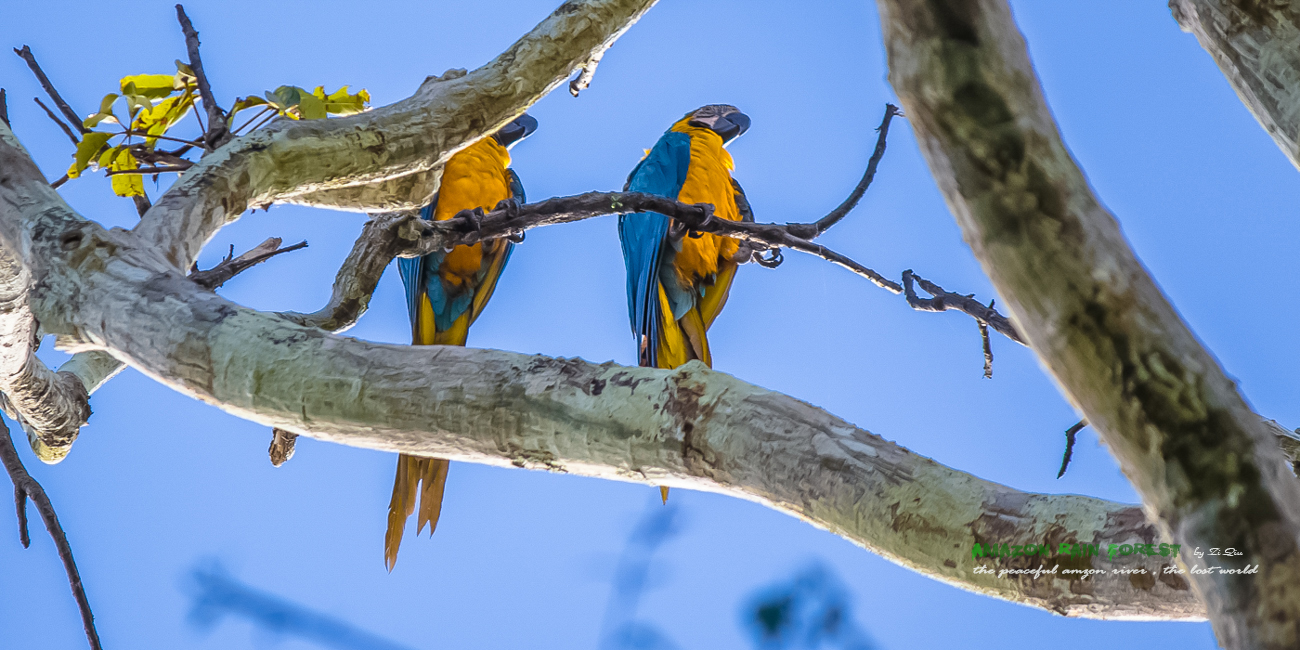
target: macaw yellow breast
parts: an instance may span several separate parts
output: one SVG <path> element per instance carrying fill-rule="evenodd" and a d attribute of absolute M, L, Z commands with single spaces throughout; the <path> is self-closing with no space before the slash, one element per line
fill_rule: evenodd
<path fill-rule="evenodd" d="M 454 155 L 445 166 L 433 217 L 435 221 L 450 219 L 462 210 L 479 207 L 490 210 L 503 200 L 510 198 L 510 181 L 506 171 L 510 163 L 509 152 L 490 137 L 485 137 Z M 474 279 L 482 268 L 483 254 L 482 244 L 456 246 L 444 259 L 439 269 L 440 276 L 451 286 L 463 286 Z"/>
<path fill-rule="evenodd" d="M 691 135 L 691 160 L 686 179 L 676 199 L 687 204 L 708 203 L 714 205 L 714 217 L 733 221 L 741 220 L 730 175 L 734 165 L 731 155 L 723 146 L 721 137 L 707 128 L 690 126 L 688 117 L 676 123 L 670 130 Z M 679 282 L 686 287 L 696 286 L 701 279 L 711 277 L 719 271 L 719 258 L 730 258 L 737 250 L 738 244 L 734 239 L 707 233 L 698 238 L 683 237 L 681 250 L 675 255 L 674 264 Z"/>

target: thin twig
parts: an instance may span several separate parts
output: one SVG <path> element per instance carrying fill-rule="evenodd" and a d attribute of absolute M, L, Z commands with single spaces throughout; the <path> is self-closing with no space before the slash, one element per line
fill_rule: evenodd
<path fill-rule="evenodd" d="M 136 195 L 132 197 L 139 216 L 143 216 L 152 206 L 151 202 L 147 196 L 148 195 Z"/>
<path fill-rule="evenodd" d="M 9 120 L 7 110 L 7 96 L 4 88 L 0 88 L 0 122 L 3 122 L 7 127 L 9 124 Z"/>
<path fill-rule="evenodd" d="M 187 145 L 203 147 L 204 145 L 201 143 L 193 141 L 164 135 L 156 135 L 143 132 L 128 130 L 124 134 L 148 138 L 154 138 L 176 142 Z"/>
<path fill-rule="evenodd" d="M 30 541 L 26 508 L 27 498 L 27 493 L 25 489 L 15 485 L 15 502 L 20 539 L 20 543 L 24 549 L 30 548 Z"/>
<path fill-rule="evenodd" d="M 1087 426 L 1087 420 L 1081 420 L 1066 430 L 1066 445 L 1061 466 L 1057 478 L 1063 477 L 1071 461 L 1073 450 L 1078 432 Z"/>
<path fill-rule="evenodd" d="M 885 152 L 888 132 L 891 121 L 896 116 L 902 116 L 901 111 L 894 105 L 888 103 L 881 123 L 876 130 L 878 134 L 876 145 L 863 176 L 848 198 L 828 214 L 812 224 L 792 224 L 791 232 L 806 239 L 812 239 L 824 233 L 841 220 L 854 209 L 873 181 L 877 168 Z"/>
<path fill-rule="evenodd" d="M 125 175 L 150 175 L 162 173 L 173 172 L 179 173 L 187 170 L 193 166 L 193 162 L 188 164 L 162 165 L 152 167 L 120 170 L 111 170 L 106 172 L 106 176 Z"/>
<path fill-rule="evenodd" d="M 232 133 L 237 135 L 241 131 L 252 123 L 266 114 L 266 112 L 275 110 L 267 107 L 263 107 L 250 118 L 242 125 L 234 129 Z"/>
<path fill-rule="evenodd" d="M 218 148 L 231 138 L 226 123 L 225 113 L 217 103 L 205 73 L 199 51 L 200 42 L 198 33 L 193 26 L 182 5 L 177 3 L 176 8 L 178 19 L 185 37 L 191 68 L 195 75 L 199 93 L 208 117 L 208 125 L 203 138 L 211 151 Z"/>
<path fill-rule="evenodd" d="M 60 524 L 56 513 L 46 493 L 37 481 L 27 473 L 13 444 L 8 427 L 0 420 L 0 459 L 14 484 L 16 492 L 15 500 L 19 509 L 20 539 L 26 548 L 29 542 L 26 530 L 25 500 L 16 493 L 21 492 L 35 504 L 56 547 L 63 564 L 82 618 L 83 627 L 92 650 L 101 650 L 101 645 L 94 623 L 94 619 L 65 533 Z"/>
<path fill-rule="evenodd" d="M 38 104 L 45 112 L 49 118 L 53 121 L 62 129 L 74 145 L 80 144 L 80 140 L 70 127 L 64 121 L 59 119 L 55 113 L 36 97 L 33 97 L 34 102 Z"/>
<path fill-rule="evenodd" d="M 984 378 L 988 379 L 992 379 L 993 373 L 993 356 L 988 326 L 987 322 L 981 319 L 976 319 L 982 341 L 985 365 L 984 368 Z M 990 301 L 989 308 L 993 308 L 994 301 Z"/>
<path fill-rule="evenodd" d="M 66 174 L 50 183 L 51 187 L 56 189 L 67 182 L 70 178 Z"/>
<path fill-rule="evenodd" d="M 228 256 L 211 269 L 190 272 L 189 278 L 207 289 L 214 290 L 240 273 L 275 256 L 308 247 L 306 241 L 282 248 L 279 247 L 282 241 L 280 238 L 270 238 L 236 258 L 233 253 L 233 244 Z"/>
<path fill-rule="evenodd" d="M 908 304 L 916 310 L 938 312 L 949 310 L 956 310 L 965 313 L 978 320 L 982 320 L 995 330 L 1012 340 L 1023 345 L 1028 345 L 1008 319 L 989 306 L 984 305 L 972 297 L 948 292 L 941 287 L 916 275 L 910 269 L 903 272 L 903 283 Z M 927 299 L 919 298 L 912 287 L 914 282 L 934 297 Z"/>
<path fill-rule="evenodd" d="M 296 442 L 298 435 L 289 431 L 278 428 L 272 428 L 272 439 L 268 451 L 271 463 L 275 467 L 279 467 L 292 458 L 295 452 Z"/>
<path fill-rule="evenodd" d="M 15 48 L 14 52 L 24 59 L 37 78 L 43 88 L 70 123 L 79 133 L 84 134 L 88 132 L 78 115 L 59 94 L 37 62 L 29 47 L 25 45 L 20 49 Z"/>
<path fill-rule="evenodd" d="M 592 53 L 592 56 L 584 63 L 578 76 L 572 80 L 569 86 L 569 91 L 574 98 L 578 97 L 581 91 L 588 88 L 594 76 L 596 70 L 604 54 L 604 50 Z"/>

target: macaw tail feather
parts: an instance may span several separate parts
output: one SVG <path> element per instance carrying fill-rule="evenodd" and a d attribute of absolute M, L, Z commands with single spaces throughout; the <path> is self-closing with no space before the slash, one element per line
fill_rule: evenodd
<path fill-rule="evenodd" d="M 388 517 L 388 526 L 385 538 L 385 561 L 387 570 L 391 572 L 395 564 L 407 520 L 416 510 L 418 495 L 419 501 L 419 513 L 417 519 L 417 536 L 427 522 L 430 527 L 430 535 L 435 530 L 440 513 L 449 463 L 446 459 L 426 458 L 400 454 Z"/>

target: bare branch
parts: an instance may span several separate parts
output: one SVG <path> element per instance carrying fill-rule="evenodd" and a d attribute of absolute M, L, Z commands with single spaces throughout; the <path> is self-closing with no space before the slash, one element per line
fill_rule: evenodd
<path fill-rule="evenodd" d="M 101 650 L 101 645 L 94 623 L 94 619 L 66 535 L 60 524 L 52 504 L 40 484 L 28 474 L 12 442 L 9 430 L 0 420 L 0 459 L 14 484 L 22 546 L 27 549 L 29 540 L 26 528 L 25 499 L 30 498 L 40 514 L 47 530 L 54 542 L 63 565 L 82 619 L 84 630 L 92 650 Z"/>
<path fill-rule="evenodd" d="M 192 162 L 188 164 L 162 165 L 144 168 L 116 170 L 111 170 L 106 172 L 106 176 L 125 175 L 147 175 L 165 173 L 180 173 L 185 171 L 194 166 Z"/>
<path fill-rule="evenodd" d="M 37 62 L 29 47 L 25 45 L 20 49 L 15 48 L 14 52 L 24 60 L 37 78 L 40 84 L 71 125 L 79 133 L 84 134 L 89 131 L 83 125 L 82 119 L 68 104 L 60 95 Z"/>
<path fill-rule="evenodd" d="M 207 129 L 203 137 L 208 150 L 219 148 L 233 137 L 229 134 L 225 111 L 219 106 L 211 89 L 209 81 L 205 73 L 199 51 L 200 43 L 198 34 L 181 4 L 175 5 L 177 17 L 185 36 L 190 66 L 196 78 L 196 82 L 208 119 Z"/>
<path fill-rule="evenodd" d="M 951 293 L 939 286 L 914 274 L 909 268 L 903 272 L 903 283 L 905 296 L 909 305 L 915 310 L 938 312 L 954 310 L 963 312 L 980 322 L 985 323 L 1011 340 L 1024 345 L 1028 345 L 1009 320 L 993 309 L 991 301 L 987 307 L 970 296 Z M 925 299 L 919 298 L 913 289 L 914 280 L 925 291 L 933 297 Z"/>
<path fill-rule="evenodd" d="M 78 336 L 83 348 L 101 346 L 180 392 L 220 406 L 227 412 L 294 433 L 361 447 L 722 492 L 757 501 L 814 522 L 896 562 L 968 589 L 1069 615 L 1109 618 L 1192 619 L 1202 615 L 1201 605 L 1182 577 L 1170 574 L 1151 584 L 1131 582 L 1127 576 L 1023 580 L 974 571 L 990 561 L 971 557 L 971 544 L 1094 542 L 1149 543 L 1162 539 L 1138 508 L 1081 497 L 1025 494 L 958 472 L 911 453 L 804 402 L 748 384 L 693 362 L 673 371 L 447 346 L 393 346 L 335 336 L 232 304 L 180 275 L 136 236 L 83 221 L 38 179 L 16 179 L 14 170 L 31 166 L 6 129 L 0 127 L 0 172 L 15 180 L 0 184 L 0 239 L 28 238 L 24 253 L 42 261 L 37 315 L 57 333 Z M 1103 566 L 1135 569 L 1146 559 L 1133 555 Z M 1149 568 L 1158 572 L 1172 565 L 1167 557 Z M 1081 558 L 1080 566 L 1091 568 L 1094 558 Z M 15 196 L 37 197 L 22 205 Z"/>
<path fill-rule="evenodd" d="M 1058 479 L 1062 477 L 1066 471 L 1071 461 L 1077 434 L 1087 426 L 1087 420 L 1081 420 L 1067 429 L 1065 432 L 1066 440 L 1066 446 L 1063 455 L 1062 464 L 1057 477 Z"/>
<path fill-rule="evenodd" d="M 136 195 L 131 197 L 139 215 L 143 216 L 152 205 L 148 197 L 144 195 Z"/>
<path fill-rule="evenodd" d="M 4 88 L 0 88 L 0 121 L 9 126 L 9 119 L 7 109 L 7 97 Z"/>
<path fill-rule="evenodd" d="M 195 270 L 188 275 L 191 280 L 210 290 L 215 290 L 240 273 L 275 256 L 308 247 L 306 241 L 280 249 L 281 239 L 273 237 L 266 240 L 257 246 L 237 257 L 234 256 L 232 244 L 230 254 L 213 268 L 201 271 Z"/>
<path fill-rule="evenodd" d="M 1170 0 L 1168 4 L 1174 17 L 1184 31 L 1193 33 L 1202 47 L 1210 54 L 1241 100 L 1294 165 L 1300 168 L 1300 82 L 1300 16 L 1293 5 L 1285 2 L 1242 2 L 1231 0 Z"/>
<path fill-rule="evenodd" d="M 892 104 L 886 104 L 885 114 L 876 130 L 878 134 L 876 145 L 863 176 L 848 198 L 836 208 L 816 222 L 809 224 L 791 224 L 787 226 L 792 234 L 810 240 L 824 233 L 850 213 L 866 192 L 873 180 L 879 163 L 885 154 L 889 126 L 894 116 L 903 116 L 900 110 Z"/>
<path fill-rule="evenodd" d="M 272 439 L 268 451 L 272 466 L 279 467 L 292 458 L 295 452 L 296 442 L 298 434 L 279 428 L 272 428 Z"/>
<path fill-rule="evenodd" d="M 378 183 L 435 168 L 460 149 L 509 122 L 563 81 L 595 51 L 603 49 L 654 4 L 655 0 L 577 0 L 565 4 L 493 61 L 467 75 L 460 71 L 427 80 L 413 96 L 392 105 L 348 117 L 301 121 L 281 120 L 234 140 L 204 158 L 195 172 L 183 175 L 141 221 L 135 231 L 155 245 L 179 270 L 188 268 L 201 247 L 221 226 L 236 220 L 245 210 L 327 190 Z"/>
<path fill-rule="evenodd" d="M 587 89 L 590 85 L 600 61 L 603 56 L 603 52 L 593 55 L 582 67 L 578 76 L 569 83 L 569 91 L 574 98 L 578 97 L 581 91 Z"/>
<path fill-rule="evenodd" d="M 1215 561 L 1224 571 L 1188 574 L 1193 587 L 1204 601 L 1220 644 L 1229 648 L 1300 648 L 1300 595 L 1291 586 L 1300 583 L 1300 486 L 1269 432 L 1210 353 L 1198 341 L 1131 250 L 1114 218 L 1101 204 L 1068 151 L 1044 99 L 1022 37 L 1005 0 L 947 0 L 931 3 L 879 0 L 891 79 L 938 185 L 972 249 L 1015 319 L 1019 331 L 1116 457 L 1162 534 L 1188 547 L 1233 547 L 1244 555 Z"/>
<path fill-rule="evenodd" d="M 993 375 L 993 355 L 992 351 L 988 325 L 986 321 L 977 319 L 977 324 L 981 337 L 985 364 L 984 369 L 984 378 L 988 379 L 992 379 Z M 993 302 L 991 301 L 989 307 L 992 308 Z"/>
<path fill-rule="evenodd" d="M 74 131 L 65 123 L 56 116 L 53 111 L 42 102 L 37 97 L 33 97 L 34 102 L 43 109 L 49 118 L 64 131 L 74 145 L 79 144 L 80 140 Z"/>

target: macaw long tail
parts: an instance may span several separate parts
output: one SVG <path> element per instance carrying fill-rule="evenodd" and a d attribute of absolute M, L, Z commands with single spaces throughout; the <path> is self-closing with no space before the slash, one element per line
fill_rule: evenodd
<path fill-rule="evenodd" d="M 419 513 L 417 519 L 417 535 L 421 533 L 425 523 L 429 524 L 431 536 L 436 528 L 440 513 L 449 465 L 446 459 L 426 458 L 402 454 L 399 456 L 392 497 L 389 508 L 387 533 L 385 539 L 385 559 L 387 571 L 391 571 L 395 565 L 407 518 L 416 511 L 417 494 L 419 498 Z"/>

